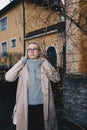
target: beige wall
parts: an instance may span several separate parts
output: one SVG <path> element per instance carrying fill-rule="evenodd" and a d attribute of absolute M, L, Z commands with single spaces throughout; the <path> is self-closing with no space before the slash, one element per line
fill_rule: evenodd
<path fill-rule="evenodd" d="M 13 8 L 4 15 L 0 17 L 3 18 L 5 16 L 7 16 L 8 22 L 8 28 L 5 30 L 1 32 L 0 33 L 0 44 L 5 41 L 7 42 L 7 51 L 10 53 L 15 52 L 19 52 L 19 53 L 23 52 L 23 33 L 22 18 L 22 7 L 23 6 L 19 5 Z M 16 38 L 17 42 L 17 44 L 15 48 L 11 48 L 10 40 L 14 38 Z"/>
<path fill-rule="evenodd" d="M 58 66 L 62 65 L 62 58 L 61 60 L 62 55 L 61 54 L 63 50 L 62 51 L 63 47 L 63 40 L 61 37 L 59 41 L 58 39 L 58 36 L 62 37 L 62 34 L 55 33 L 53 34 L 52 34 L 41 37 L 31 39 L 26 42 L 26 46 L 31 42 L 35 41 L 39 43 L 40 46 L 42 51 L 42 55 L 44 55 L 47 48 L 48 47 L 51 45 L 55 47 L 57 52 L 58 64 Z"/>
<path fill-rule="evenodd" d="M 25 17 L 26 21 L 26 33 L 32 31 L 34 31 L 41 28 L 45 27 L 46 29 L 46 27 L 57 23 L 60 22 L 60 16 L 58 12 L 51 11 L 49 8 L 38 6 L 37 5 L 25 2 L 25 11 L 26 19 Z"/>
<path fill-rule="evenodd" d="M 25 6 L 26 10 L 25 12 L 26 16 L 25 20 L 26 18 L 26 33 L 34 31 L 39 29 L 44 28 L 46 29 L 48 26 L 59 23 L 61 21 L 61 17 L 58 12 L 55 12 L 51 10 L 48 8 L 43 7 L 39 6 L 34 5 L 36 4 L 30 4 L 29 2 L 27 3 L 26 1 Z M 57 49 L 58 63 L 59 67 L 61 63 L 62 65 L 61 61 L 62 63 L 61 57 L 61 53 L 63 48 L 63 44 L 64 40 L 63 41 L 64 36 L 63 38 L 64 35 L 60 33 L 56 32 L 58 33 L 53 33 L 48 35 L 47 33 L 47 35 L 45 34 L 44 36 L 40 36 L 37 38 L 33 38 L 26 41 L 26 44 L 30 43 L 31 41 L 35 41 L 39 42 L 43 53 L 44 53 L 47 47 L 51 45 L 55 47 Z"/>
<path fill-rule="evenodd" d="M 81 2 L 80 5 L 81 13 L 83 14 L 82 17 L 79 17 L 81 25 L 86 33 L 86 35 L 83 35 L 85 34 L 81 32 L 80 37 L 80 46 L 79 46 L 81 57 L 80 55 L 81 60 L 79 64 L 79 69 L 81 73 L 86 73 L 87 75 L 87 2 L 83 3 L 85 2 Z"/>
<path fill-rule="evenodd" d="M 8 48 L 7 46 L 8 52 L 21 52 L 25 51 L 23 49 L 24 46 L 23 41 L 23 20 L 22 22 L 23 14 L 22 5 L 20 4 L 13 8 L 6 14 L 8 18 L 8 29 L 2 32 L 0 32 L 0 43 L 6 40 L 8 44 Z M 25 31 L 26 33 L 40 29 L 44 27 L 47 28 L 45 27 L 55 24 L 59 23 L 61 18 L 58 12 L 54 12 L 52 11 L 48 8 L 43 7 L 32 4 L 28 2 L 25 2 Z M 26 43 L 27 45 L 27 42 L 36 41 L 40 42 L 42 50 L 44 51 L 49 45 L 52 45 L 57 48 L 58 60 L 58 64 L 60 64 L 60 59 L 59 61 L 60 54 L 62 50 L 63 40 L 62 38 L 58 39 L 58 37 L 61 37 L 61 34 L 55 33 L 53 34 L 47 35 L 47 36 L 45 35 L 41 37 L 35 38 L 31 40 L 26 41 Z M 11 48 L 10 45 L 10 40 L 16 37 L 17 39 L 17 47 L 15 48 Z"/>
<path fill-rule="evenodd" d="M 67 19 L 66 22 L 66 68 L 67 73 L 77 73 L 75 74 L 82 73 L 87 73 L 87 48 L 87 42 L 86 44 L 87 39 L 86 35 L 83 34 L 78 28 L 77 26 Z M 4 41 L 7 41 L 8 45 L 8 52 L 22 52 L 22 54 L 24 50 L 23 49 L 24 46 L 23 41 L 23 19 L 22 5 L 20 4 L 10 10 L 6 15 L 8 18 L 8 29 L 2 32 L 0 32 L 0 43 Z M 40 29 L 44 27 L 46 30 L 46 27 L 57 23 L 61 21 L 61 17 L 58 12 L 54 12 L 47 8 L 41 7 L 42 6 L 37 6 L 28 2 L 25 2 L 25 20 L 26 18 L 25 25 L 25 31 L 26 33 L 34 31 Z M 58 64 L 59 66 L 62 65 L 62 55 L 64 39 L 64 34 L 62 33 L 57 32 L 55 33 L 50 34 L 35 38 L 30 39 L 26 41 L 26 45 L 32 41 L 36 41 L 39 42 L 42 49 L 42 52 L 44 52 L 49 45 L 53 45 L 57 50 L 58 60 Z M 87 4 L 83 4 L 83 5 L 78 3 L 76 4 L 71 4 L 78 1 L 74 0 L 70 0 L 72 1 L 67 0 L 68 4 L 67 5 L 67 10 L 66 10 L 68 15 L 73 16 L 73 19 L 75 19 L 75 21 L 79 21 L 80 19 L 78 12 L 79 9 L 81 9 L 81 11 L 86 12 L 87 15 Z M 15 37 L 17 38 L 17 47 L 13 49 L 10 46 L 10 40 Z M 81 24 L 84 23 L 84 20 L 81 20 Z M 4 14 L 3 16 L 5 16 Z"/>
<path fill-rule="evenodd" d="M 8 18 L 8 29 L 2 32 L 0 32 L 0 43 L 4 42 L 2 41 L 7 41 L 7 50 L 9 53 L 18 52 L 20 53 L 21 52 L 23 53 L 24 50 L 23 49 L 24 46 L 23 41 L 23 13 L 22 6 L 23 5 L 19 4 L 17 5 L 4 15 L 0 18 L 3 18 L 3 16 L 7 16 Z M 25 23 L 26 27 L 25 31 L 26 33 L 40 29 L 44 27 L 46 28 L 46 27 L 57 23 L 60 22 L 60 14 L 59 16 L 58 12 L 54 12 L 47 8 L 41 7 L 34 4 L 32 4 L 25 2 L 25 19 L 26 19 Z M 26 41 L 26 45 L 29 42 L 34 41 L 38 41 L 40 43 L 42 50 L 43 53 L 49 45 L 52 45 L 57 48 L 58 59 L 58 63 L 60 66 L 60 59 L 59 61 L 60 56 L 60 52 L 62 51 L 61 47 L 62 49 L 63 42 L 62 38 L 58 39 L 58 36 L 61 37 L 61 34 L 55 33 L 53 34 L 47 35 L 47 36 L 45 35 L 41 37 L 36 38 Z M 11 48 L 10 44 L 10 40 L 13 38 L 16 38 L 17 40 L 17 44 L 16 48 Z"/>
<path fill-rule="evenodd" d="M 80 74 L 78 73 L 85 74 L 87 73 L 87 52 L 86 50 L 87 46 L 87 42 L 86 44 L 87 38 L 85 34 L 84 36 L 84 34 L 74 23 L 67 19 L 66 22 L 66 49 L 67 55 L 66 59 L 67 67 L 67 73 L 73 73 Z M 82 25 L 83 27 L 82 23 L 83 25 L 83 19 L 85 11 L 87 12 L 87 2 L 80 2 L 79 4 L 79 0 L 73 0 L 69 1 L 69 0 L 67 2 L 67 14 L 74 19 L 74 21 L 79 23 L 81 27 Z M 86 6 L 84 7 L 83 8 L 82 10 L 82 6 L 81 4 L 83 4 L 83 6 Z M 82 12 L 82 17 L 80 17 L 80 15 Z M 85 55 L 84 53 L 85 51 Z"/>

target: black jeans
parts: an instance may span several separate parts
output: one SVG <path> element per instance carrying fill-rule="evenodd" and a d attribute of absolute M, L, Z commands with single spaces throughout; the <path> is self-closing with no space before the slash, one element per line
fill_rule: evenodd
<path fill-rule="evenodd" d="M 29 115 L 28 116 L 29 124 L 28 127 L 29 125 L 28 130 L 46 130 L 44 128 L 44 124 L 43 111 L 43 105 L 41 104 L 39 105 L 28 105 L 28 109 L 29 113 L 28 111 Z"/>

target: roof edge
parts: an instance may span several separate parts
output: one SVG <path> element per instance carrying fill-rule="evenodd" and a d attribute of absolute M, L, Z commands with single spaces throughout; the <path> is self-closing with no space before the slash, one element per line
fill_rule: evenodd
<path fill-rule="evenodd" d="M 12 1 L 6 6 L 0 10 L 0 16 L 1 16 L 11 9 L 11 8 L 15 6 L 23 0 L 14 0 Z"/>

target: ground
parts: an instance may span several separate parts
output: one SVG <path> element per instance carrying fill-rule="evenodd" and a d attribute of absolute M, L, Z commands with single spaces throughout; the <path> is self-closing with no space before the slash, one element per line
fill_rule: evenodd
<path fill-rule="evenodd" d="M 16 82 L 11 83 L 5 82 L 1 81 L 3 82 L 0 82 L 0 130 L 15 130 L 15 126 L 12 124 L 12 120 L 11 118 L 13 110 L 14 105 L 15 103 L 16 87 Z M 67 118 L 63 116 L 63 112 L 58 109 L 57 114 L 58 118 L 58 122 L 59 130 L 87 130 L 87 129 L 82 127 L 82 126 L 79 125 L 74 122 L 73 122 Z M 56 105 L 56 109 L 57 111 L 57 107 Z"/>

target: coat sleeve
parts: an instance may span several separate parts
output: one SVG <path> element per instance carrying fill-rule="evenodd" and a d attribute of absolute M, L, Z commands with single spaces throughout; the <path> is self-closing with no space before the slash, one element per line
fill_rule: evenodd
<path fill-rule="evenodd" d="M 24 67 L 25 63 L 26 63 L 24 57 L 23 57 L 9 70 L 5 75 L 5 80 L 11 82 L 15 81 L 19 76 L 19 74 L 20 70 Z"/>
<path fill-rule="evenodd" d="M 60 76 L 58 71 L 56 71 L 56 70 L 46 59 L 43 63 L 43 66 L 42 64 L 45 74 L 47 75 L 48 79 L 54 82 L 56 82 L 60 81 Z"/>

